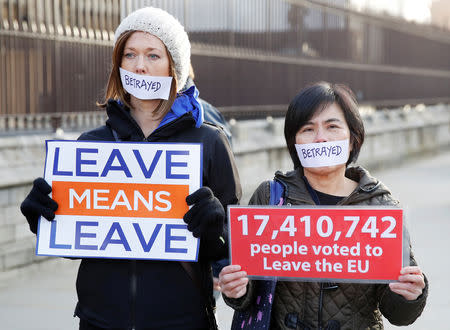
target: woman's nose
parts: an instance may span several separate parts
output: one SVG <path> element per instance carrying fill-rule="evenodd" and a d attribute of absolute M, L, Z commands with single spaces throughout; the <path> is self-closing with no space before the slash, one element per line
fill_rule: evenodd
<path fill-rule="evenodd" d="M 135 72 L 137 74 L 146 74 L 146 70 L 144 58 L 143 56 L 138 56 L 136 63 Z"/>
<path fill-rule="evenodd" d="M 316 132 L 315 140 L 314 142 L 316 143 L 327 142 L 327 139 L 325 130 L 321 128 L 319 128 Z"/>

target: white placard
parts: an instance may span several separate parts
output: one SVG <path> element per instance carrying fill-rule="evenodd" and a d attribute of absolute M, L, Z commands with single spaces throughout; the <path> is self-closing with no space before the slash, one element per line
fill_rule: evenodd
<path fill-rule="evenodd" d="M 344 140 L 324 142 L 320 143 L 300 144 L 295 144 L 298 156 L 303 167 L 307 168 L 310 167 L 320 167 L 337 165 L 346 163 L 349 156 L 349 139 Z"/>
<path fill-rule="evenodd" d="M 102 142 L 72 141 L 46 141 L 47 151 L 44 177 L 52 187 L 52 197 L 58 204 L 55 220 L 50 222 L 42 218 L 39 221 L 36 255 L 81 257 L 197 261 L 200 241 L 192 236 L 182 218 L 188 208 L 185 198 L 201 186 L 202 170 L 202 144 Z"/>
<path fill-rule="evenodd" d="M 121 77 L 122 85 L 127 92 L 139 99 L 145 100 L 154 99 L 163 99 L 167 100 L 169 98 L 172 80 L 172 77 L 157 76 L 141 75 L 119 68 Z"/>

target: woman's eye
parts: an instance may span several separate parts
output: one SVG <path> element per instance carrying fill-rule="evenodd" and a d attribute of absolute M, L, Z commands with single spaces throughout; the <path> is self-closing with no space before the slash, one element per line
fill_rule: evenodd
<path fill-rule="evenodd" d="M 125 52 L 124 57 L 129 59 L 134 58 L 134 54 L 132 53 L 126 53 Z"/>
<path fill-rule="evenodd" d="M 160 58 L 159 57 L 159 56 L 155 54 L 151 54 L 147 56 L 149 57 L 149 58 L 153 60 L 156 59 Z"/>

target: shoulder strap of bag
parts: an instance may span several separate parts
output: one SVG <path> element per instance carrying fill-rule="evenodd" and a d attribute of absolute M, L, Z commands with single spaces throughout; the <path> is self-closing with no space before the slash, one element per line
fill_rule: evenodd
<path fill-rule="evenodd" d="M 274 179 L 270 181 L 270 193 L 269 204 L 271 205 L 275 205 L 279 206 L 285 204 L 285 187 L 283 183 L 276 179 Z"/>
<path fill-rule="evenodd" d="M 276 278 L 265 280 L 259 280 L 255 281 L 253 297 L 254 301 L 251 302 L 245 310 L 237 310 L 234 312 L 231 330 L 268 330 L 270 326 L 270 322 L 273 298 L 277 282 Z M 270 189 L 269 205 L 273 205 L 280 206 L 285 204 L 285 196 L 286 186 L 281 180 L 274 179 L 269 181 Z"/>

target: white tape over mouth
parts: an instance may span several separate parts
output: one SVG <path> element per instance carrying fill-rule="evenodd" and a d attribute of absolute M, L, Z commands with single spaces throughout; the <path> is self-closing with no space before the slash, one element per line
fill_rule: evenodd
<path fill-rule="evenodd" d="M 319 143 L 301 144 L 295 144 L 298 156 L 303 167 L 307 168 L 312 167 L 320 167 L 344 164 L 348 161 L 349 153 L 349 139 L 344 140 L 332 141 Z"/>
<path fill-rule="evenodd" d="M 119 67 L 120 72 L 121 80 L 123 88 L 129 93 L 139 99 L 145 100 L 156 99 L 163 99 L 168 100 L 170 93 L 171 85 L 173 77 L 157 76 L 141 75 L 133 73 Z"/>

